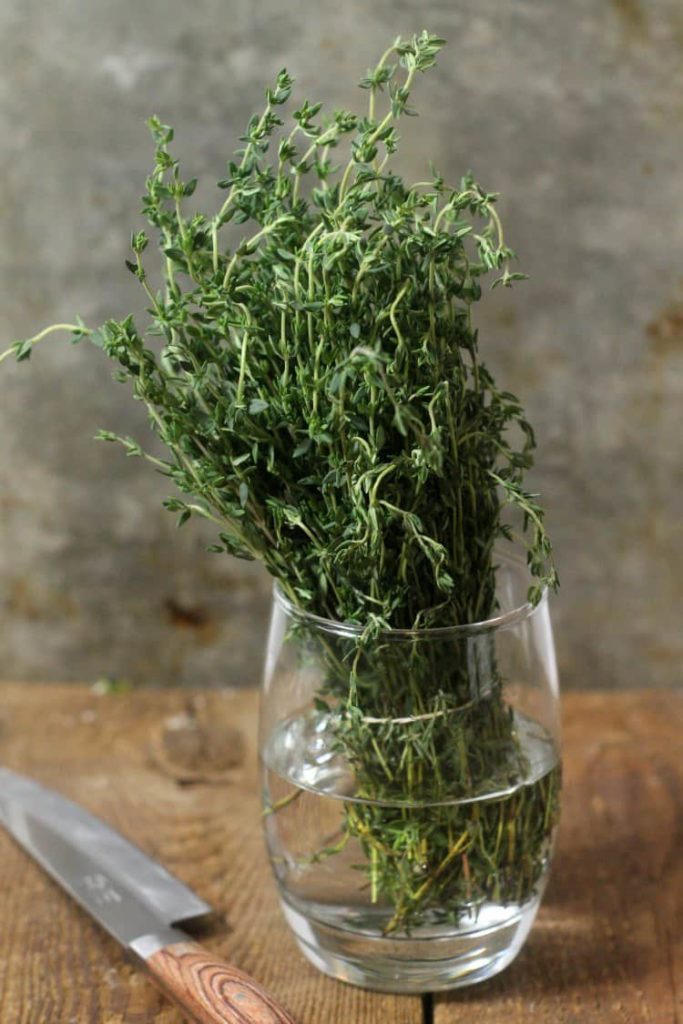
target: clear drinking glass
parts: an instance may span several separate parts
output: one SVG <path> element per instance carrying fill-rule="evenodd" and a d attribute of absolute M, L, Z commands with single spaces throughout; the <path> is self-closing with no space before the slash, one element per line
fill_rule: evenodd
<path fill-rule="evenodd" d="M 532 926 L 547 880 L 559 805 L 560 779 L 558 681 L 547 595 L 533 608 L 525 598 L 531 580 L 524 561 L 503 553 L 497 559 L 497 616 L 484 622 L 451 628 L 372 632 L 301 612 L 275 588 L 262 695 L 260 751 L 262 760 L 266 841 L 285 916 L 305 956 L 324 972 L 348 982 L 383 991 L 416 992 L 453 988 L 484 980 L 506 967 L 519 952 Z"/>

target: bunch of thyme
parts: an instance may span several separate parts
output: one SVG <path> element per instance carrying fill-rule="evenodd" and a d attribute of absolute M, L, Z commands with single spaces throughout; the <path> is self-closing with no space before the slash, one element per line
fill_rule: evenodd
<path fill-rule="evenodd" d="M 93 329 L 80 322 L 54 325 L 2 353 L 26 360 L 35 344 L 56 330 L 69 330 L 74 341 L 88 338 L 118 364 L 117 376 L 148 407 L 151 427 L 167 448 L 167 459 L 147 454 L 137 440 L 102 431 L 100 436 L 151 462 L 181 492 L 164 503 L 184 524 L 193 514 L 213 521 L 219 529 L 212 550 L 261 561 L 296 608 L 365 627 L 353 657 L 331 664 L 326 690 L 341 710 L 339 742 L 356 768 L 361 791 L 376 798 L 389 788 L 423 800 L 484 784 L 515 748 L 514 727 L 497 682 L 485 699 L 463 714 L 428 718 L 400 737 L 395 732 L 382 738 L 386 771 L 368 738 L 366 720 L 443 712 L 460 706 L 470 687 L 463 664 L 436 664 L 432 655 L 392 669 L 363 653 L 378 630 L 456 625 L 486 619 L 495 610 L 495 542 L 514 533 L 501 516 L 507 504 L 520 510 L 528 563 L 535 582 L 528 596 L 533 603 L 556 581 L 541 509 L 522 481 L 532 462 L 534 435 L 517 398 L 498 387 L 481 359 L 472 314 L 484 275 L 495 272 L 494 287 L 518 280 L 495 207 L 496 196 L 467 175 L 453 188 L 433 171 L 428 179 L 409 185 L 391 169 L 399 119 L 407 114 L 414 78 L 432 67 L 443 41 L 425 33 L 393 43 L 360 84 L 370 99 L 365 117 L 341 109 L 324 116 L 319 103 L 302 102 L 285 125 L 283 113 L 294 84 L 284 69 L 266 92 L 265 109 L 251 118 L 220 187 L 226 195 L 212 216 L 187 210 L 197 179 L 184 180 L 171 150 L 173 130 L 151 117 L 156 160 L 146 185 L 142 209 L 157 235 L 162 264 L 160 288 L 150 279 L 144 260 L 149 242 L 146 232 L 134 232 L 129 267 L 147 294 L 149 321 L 141 331 L 131 315 Z M 436 898 L 454 903 L 473 888 L 473 867 L 463 868 L 462 852 L 474 841 L 454 835 L 453 824 L 418 815 L 408 831 L 376 809 L 362 822 L 355 804 L 347 816 L 349 833 L 361 837 L 371 864 L 371 885 L 396 906 L 396 926 L 409 924 Z M 502 827 L 497 819 L 480 827 L 482 887 L 500 887 L 505 865 L 492 869 L 490 838 Z M 530 889 L 538 872 L 541 845 L 526 837 L 524 845 Z M 529 829 L 547 834 L 549 801 L 540 797 Z M 242 225 L 243 237 L 232 247 L 223 242 L 226 225 Z"/>

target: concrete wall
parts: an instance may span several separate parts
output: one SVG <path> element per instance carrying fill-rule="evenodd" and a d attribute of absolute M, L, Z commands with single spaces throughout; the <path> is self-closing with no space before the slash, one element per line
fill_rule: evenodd
<path fill-rule="evenodd" d="M 389 0 L 307 3 L 257 0 L 117 0 L 2 0 L 0 21 L 0 338 L 9 341 L 78 312 L 90 323 L 142 307 L 136 284 L 122 267 L 152 151 L 143 119 L 153 111 L 173 124 L 186 171 L 206 180 L 199 198 L 208 198 L 248 114 L 260 107 L 263 86 L 283 64 L 297 77 L 302 93 L 340 106 L 364 103 L 353 83 L 395 35 L 427 27 L 450 40 L 439 69 L 420 83 L 415 99 L 422 116 L 405 124 L 403 171 L 422 176 L 428 156 L 452 179 L 471 166 L 487 186 L 500 191 L 507 233 L 533 281 L 487 300 L 480 316 L 483 349 L 502 380 L 523 398 L 541 440 L 535 483 L 544 495 L 563 581 L 554 609 L 563 679 L 571 686 L 674 686 L 680 682 L 683 648 L 681 617 L 683 565 L 683 402 L 683 8 L 678 0 L 514 0 Z M 270 585 L 259 569 L 203 552 L 211 533 L 191 526 L 180 532 L 158 503 L 166 488 L 146 466 L 90 439 L 99 426 L 145 437 L 145 417 L 96 350 L 52 340 L 35 353 L 31 367 L 4 364 L 0 376 L 0 593 L 0 677 L 86 680 L 114 676 L 159 683 L 252 684 L 258 679 Z"/>

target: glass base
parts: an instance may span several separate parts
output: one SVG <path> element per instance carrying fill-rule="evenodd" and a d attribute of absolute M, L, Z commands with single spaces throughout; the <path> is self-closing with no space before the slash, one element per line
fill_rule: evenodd
<path fill-rule="evenodd" d="M 541 893 L 523 905 L 498 910 L 494 924 L 482 919 L 454 929 L 439 929 L 439 935 L 391 937 L 374 936 L 335 927 L 306 915 L 281 896 L 283 912 L 302 952 L 319 970 L 336 979 L 371 990 L 395 993 L 414 994 L 459 988 L 481 982 L 500 972 L 513 961 L 524 944 L 536 916 L 541 898 Z"/>

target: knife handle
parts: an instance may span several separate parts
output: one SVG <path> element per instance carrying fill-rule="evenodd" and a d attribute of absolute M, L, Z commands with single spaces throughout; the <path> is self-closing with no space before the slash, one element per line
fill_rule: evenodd
<path fill-rule="evenodd" d="M 292 1017 L 252 978 L 235 967 L 215 957 L 198 944 L 188 940 L 165 946 L 145 958 L 145 965 L 156 983 L 192 1021 L 198 1024 L 295 1024 Z"/>

